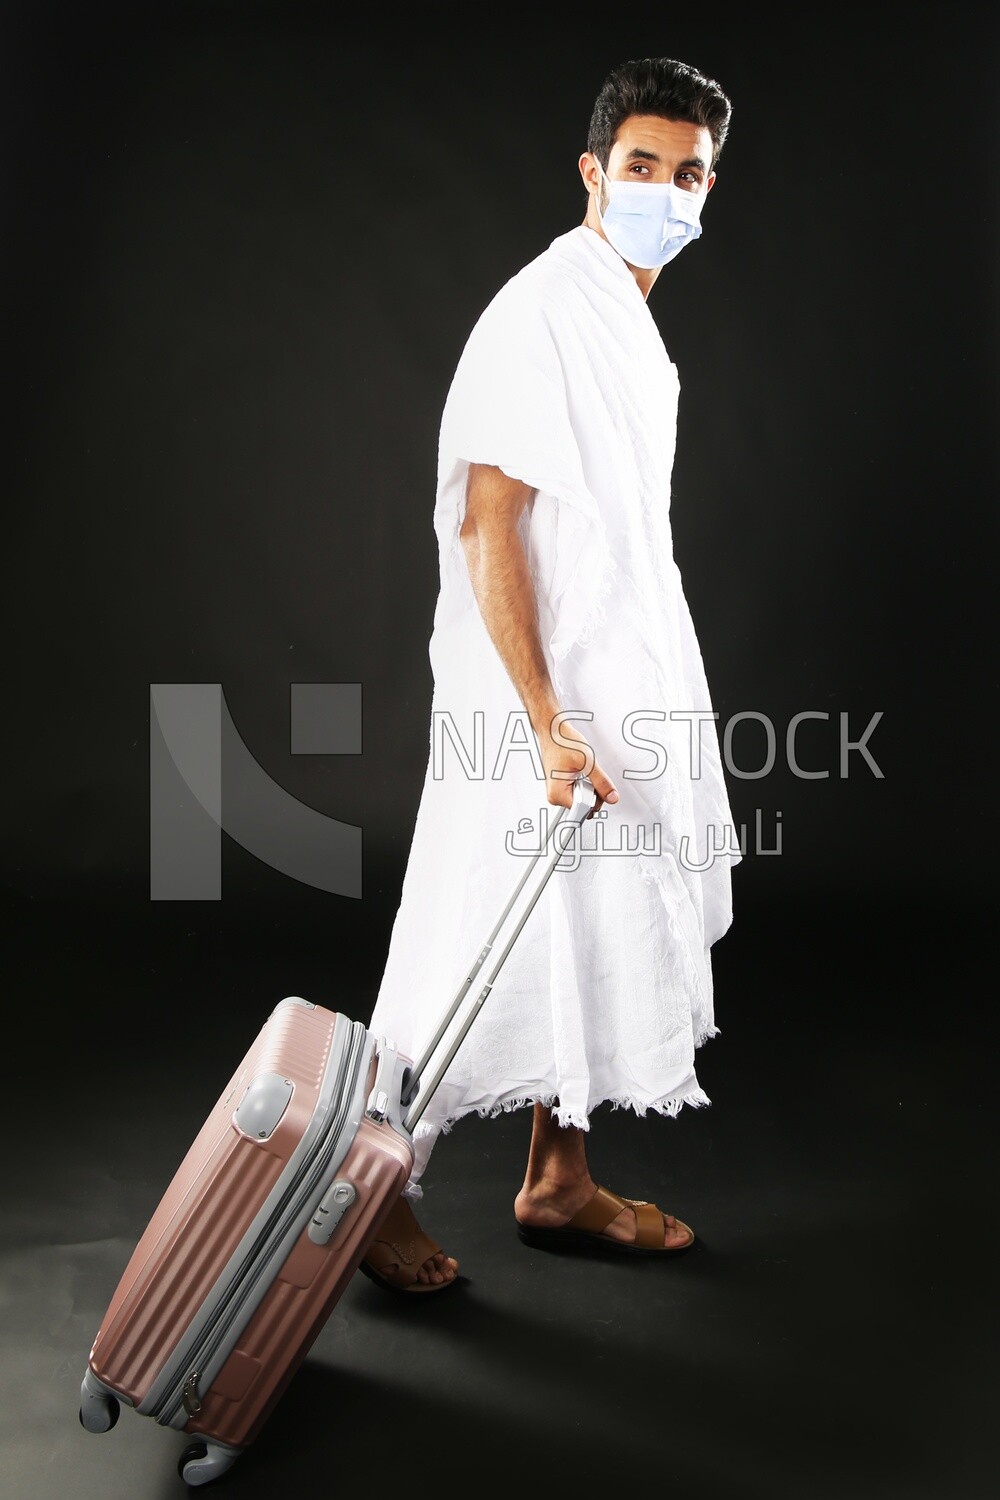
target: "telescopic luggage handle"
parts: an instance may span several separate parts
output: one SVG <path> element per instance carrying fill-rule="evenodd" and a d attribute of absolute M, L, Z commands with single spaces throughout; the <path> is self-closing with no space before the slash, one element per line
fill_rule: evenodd
<path fill-rule="evenodd" d="M 430 1042 L 408 1073 L 402 1093 L 402 1104 L 409 1107 L 403 1122 L 407 1130 L 412 1133 L 489 994 L 497 977 L 550 875 L 564 852 L 573 834 L 566 837 L 555 834 L 560 827 L 571 830 L 581 825 L 597 803 L 596 790 L 588 777 L 581 774 L 574 779 L 572 806 L 561 808 L 549 826 L 542 846 L 529 863 L 486 940 Z M 423 1073 L 490 956 L 499 933 L 540 861 L 542 867 L 536 886 L 502 950 L 489 966 L 487 975 L 457 1033 L 419 1098 L 414 1102 Z"/>

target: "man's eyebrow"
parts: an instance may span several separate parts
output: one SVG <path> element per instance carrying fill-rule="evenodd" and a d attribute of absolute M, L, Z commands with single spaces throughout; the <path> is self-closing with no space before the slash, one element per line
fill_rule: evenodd
<path fill-rule="evenodd" d="M 645 160 L 661 164 L 661 157 L 654 152 L 641 148 L 636 147 L 629 150 L 626 154 L 625 160 Z M 677 170 L 692 168 L 705 172 L 707 170 L 705 161 L 696 155 L 679 163 Z"/>

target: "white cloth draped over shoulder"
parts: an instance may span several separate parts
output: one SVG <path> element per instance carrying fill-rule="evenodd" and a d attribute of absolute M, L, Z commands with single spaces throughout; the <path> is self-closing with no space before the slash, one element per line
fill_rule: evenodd
<path fill-rule="evenodd" d="M 414 1198 L 438 1133 L 472 1111 L 485 1115 L 539 1101 L 552 1105 L 560 1124 L 589 1128 L 589 1114 L 601 1103 L 676 1116 L 681 1106 L 709 1104 L 695 1074 L 695 1048 L 716 1033 L 710 949 L 732 922 L 731 869 L 739 860 L 704 665 L 672 550 L 669 511 L 679 383 L 651 314 L 626 262 L 597 233 L 582 225 L 561 236 L 501 288 L 475 325 L 457 367 L 442 416 L 435 519 L 441 580 L 429 650 L 434 682 L 426 775 L 372 1024 L 413 1058 L 420 1052 L 523 872 L 526 854 L 557 809 L 548 805 L 537 744 L 524 708 L 482 620 L 458 533 L 465 511 L 469 463 L 492 464 L 535 490 L 519 524 L 537 596 L 541 640 L 559 701 L 617 787 L 621 800 L 582 825 L 576 858 L 562 858 L 415 1133 L 416 1159 L 408 1190 Z"/>

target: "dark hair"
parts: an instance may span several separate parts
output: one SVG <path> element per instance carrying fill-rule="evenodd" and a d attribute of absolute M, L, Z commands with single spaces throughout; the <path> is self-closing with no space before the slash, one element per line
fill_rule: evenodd
<path fill-rule="evenodd" d="M 728 131 L 732 105 L 719 84 L 685 63 L 669 58 L 649 58 L 625 62 L 614 68 L 606 79 L 596 99 L 588 131 L 587 149 L 598 157 L 605 169 L 619 128 L 628 117 L 635 115 L 653 115 L 703 126 L 709 130 L 713 145 L 713 167 L 720 154 Z"/>

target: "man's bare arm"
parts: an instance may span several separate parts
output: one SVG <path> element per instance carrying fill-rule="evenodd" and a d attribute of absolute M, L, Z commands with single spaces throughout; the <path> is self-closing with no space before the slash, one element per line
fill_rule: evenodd
<path fill-rule="evenodd" d="M 535 589 L 518 529 L 520 518 L 534 492 L 525 483 L 511 478 L 495 466 L 470 464 L 466 510 L 460 534 L 473 589 L 488 632 L 523 703 L 540 745 L 549 802 L 569 806 L 572 800 L 571 781 L 552 775 L 556 770 L 579 774 L 593 754 L 588 743 L 569 722 L 553 723 L 561 709 L 550 676 L 540 637 Z M 617 802 L 619 793 L 595 761 L 588 773 L 598 795 L 595 812 L 604 801 Z M 578 750 L 559 744 L 554 733 L 581 746 Z"/>

